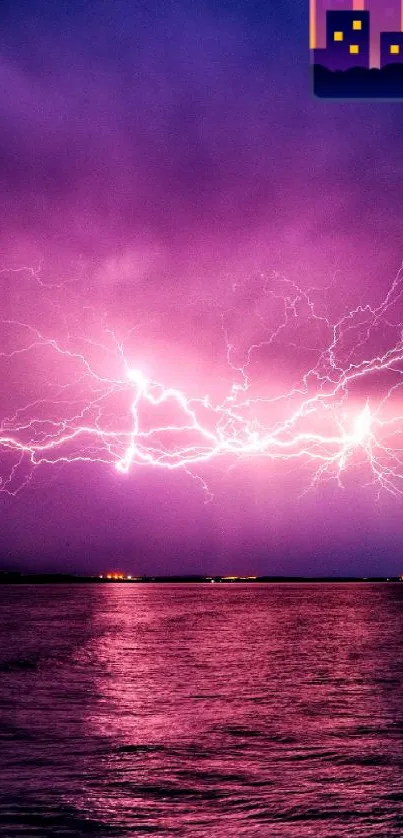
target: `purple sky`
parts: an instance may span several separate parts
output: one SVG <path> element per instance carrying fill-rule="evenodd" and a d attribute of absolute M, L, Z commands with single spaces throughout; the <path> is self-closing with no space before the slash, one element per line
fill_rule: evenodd
<path fill-rule="evenodd" d="M 266 279 L 281 299 L 289 282 L 305 290 L 315 285 L 315 310 L 333 322 L 359 304 L 380 305 L 402 264 L 402 110 L 399 103 L 328 102 L 311 96 L 308 47 L 308 2 L 256 2 L 122 2 L 54 3 L 13 1 L 1 4 L 1 129 L 0 139 L 1 215 L 0 304 L 2 320 L 19 321 L 89 358 L 100 376 L 122 376 L 109 328 L 118 338 L 134 330 L 124 350 L 130 365 L 143 367 L 152 379 L 182 390 L 190 397 L 222 400 L 240 378 L 227 364 L 224 322 L 234 366 L 244 363 L 248 347 L 272 333 L 282 316 L 282 303 L 264 292 Z M 401 573 L 402 499 L 368 484 L 366 465 L 345 470 L 344 489 L 326 479 L 300 498 L 312 479 L 312 468 L 301 459 L 284 465 L 259 457 L 239 461 L 226 457 L 191 470 L 201 478 L 194 480 L 185 472 L 134 466 L 127 475 L 102 462 L 37 467 L 30 482 L 15 496 L 0 493 L 0 548 L 4 565 L 102 571 L 111 565 L 133 573 L 185 572 L 250 573 Z M 77 380 L 78 367 L 49 346 L 25 351 L 30 343 L 28 330 L 9 323 L 1 327 L 0 417 L 10 417 L 31 402 L 45 399 L 49 387 Z M 254 396 L 271 397 L 296 386 L 329 336 L 302 305 L 297 318 L 275 343 L 253 357 L 250 386 Z M 401 317 L 400 298 L 371 335 L 370 356 L 394 346 Z M 385 382 L 370 378 L 350 393 L 348 407 L 351 414 L 384 396 Z M 130 417 L 130 403 L 114 395 L 101 417 L 104 422 Z M 36 408 L 35 418 L 55 420 L 55 404 Z M 16 464 L 12 452 L 4 451 L 3 481 Z M 89 393 L 69 387 L 65 401 L 81 400 Z M 24 460 L 10 489 L 29 474 Z M 348 356 L 350 336 L 340 346 L 340 364 Z M 23 267 L 40 268 L 39 281 L 27 271 L 10 272 Z M 208 504 L 200 482 L 205 481 L 215 498 Z M 58 422 L 66 408 L 59 392 Z"/>

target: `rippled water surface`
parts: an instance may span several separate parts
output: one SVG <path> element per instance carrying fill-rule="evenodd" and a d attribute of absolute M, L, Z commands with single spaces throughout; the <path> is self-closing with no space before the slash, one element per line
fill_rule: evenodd
<path fill-rule="evenodd" d="M 308 838 L 403 836 L 403 585 L 154 585 L 0 586 L 0 836 L 158 836 Z"/>

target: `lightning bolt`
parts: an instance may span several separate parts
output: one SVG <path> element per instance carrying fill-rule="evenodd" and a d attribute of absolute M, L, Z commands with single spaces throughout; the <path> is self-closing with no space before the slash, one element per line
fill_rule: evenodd
<path fill-rule="evenodd" d="M 12 317 L 2 320 L 3 344 L 0 353 L 4 392 L 8 383 L 29 375 L 29 363 L 41 369 L 40 394 L 17 405 L 0 422 L 0 491 L 14 495 L 28 484 L 37 468 L 84 462 L 106 464 L 122 475 L 134 474 L 139 466 L 170 471 L 180 469 L 200 483 L 209 501 L 213 496 L 199 470 L 212 461 L 230 461 L 230 469 L 244 458 L 302 464 L 311 470 L 306 490 L 316 487 L 323 480 L 336 480 L 341 488 L 347 471 L 365 468 L 368 482 L 397 496 L 403 492 L 402 414 L 399 410 L 400 389 L 403 385 L 403 332 L 399 314 L 403 289 L 402 268 L 378 306 L 360 304 L 332 321 L 320 288 L 304 289 L 278 274 L 260 278 L 260 299 L 254 303 L 254 322 L 264 337 L 244 346 L 231 333 L 231 310 L 222 311 L 220 322 L 224 355 L 230 383 L 222 399 L 190 394 L 150 377 L 141 365 L 136 365 L 125 349 L 127 338 L 120 339 L 104 318 L 100 318 L 104 338 L 98 341 L 81 332 L 78 337 L 66 328 L 64 340 L 27 321 Z M 257 392 L 254 365 L 262 358 L 283 348 L 298 355 L 313 355 L 314 361 L 285 392 L 271 392 L 271 380 L 258 382 L 263 394 Z M 40 268 L 21 268 L 16 271 L 2 270 L 0 274 L 6 281 L 22 277 L 37 284 L 40 295 L 58 294 L 65 283 L 44 284 L 40 276 Z M 51 299 L 50 304 L 66 325 L 64 306 Z M 103 369 L 93 361 L 96 353 L 111 360 Z M 89 305 L 86 311 L 95 323 L 96 313 Z M 51 373 L 55 363 L 61 379 Z M 239 284 L 233 284 L 233 294 L 239 293 Z"/>

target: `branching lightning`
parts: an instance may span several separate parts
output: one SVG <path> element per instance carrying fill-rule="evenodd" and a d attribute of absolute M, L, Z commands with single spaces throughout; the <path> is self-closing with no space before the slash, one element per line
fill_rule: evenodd
<path fill-rule="evenodd" d="M 231 467 L 244 458 L 294 463 L 308 467 L 307 489 L 334 478 L 342 488 L 346 472 L 363 469 L 365 481 L 394 494 L 403 493 L 403 407 L 399 413 L 399 397 L 403 382 L 403 331 L 399 313 L 403 291 L 403 273 L 401 269 L 379 306 L 360 305 L 332 320 L 316 288 L 305 290 L 281 277 L 262 278 L 262 295 L 267 309 L 278 312 L 278 321 L 269 329 L 259 308 L 254 311 L 264 338 L 248 345 L 244 352 L 230 334 L 226 312 L 222 313 L 221 326 L 229 387 L 221 400 L 188 393 L 154 379 L 126 352 L 125 343 L 105 321 L 103 344 L 82 333 L 74 346 L 75 336 L 68 333 L 64 339 L 15 316 L 2 319 L 2 334 L 8 336 L 0 347 L 3 394 L 8 382 L 32 375 L 30 363 L 41 366 L 43 383 L 38 397 L 16 405 L 0 422 L 0 491 L 14 495 L 28 483 L 38 468 L 77 462 L 105 463 L 123 475 L 134 474 L 139 466 L 170 471 L 181 469 L 200 482 L 210 500 L 212 496 L 201 473 L 205 464 L 225 461 Z M 253 369 L 256 359 L 280 348 L 315 359 L 291 386 L 274 393 L 269 379 L 259 385 L 263 392 L 257 392 Z M 38 285 L 39 293 L 57 292 L 64 284 L 43 284 L 39 269 L 22 268 L 17 271 L 2 270 L 0 279 L 9 282 L 23 275 Z M 108 352 L 118 372 L 111 374 L 92 361 L 98 347 L 103 358 Z M 55 360 L 67 365 L 59 382 L 45 376 Z M 310 347 L 310 330 L 321 337 Z M 62 316 L 62 306 L 51 303 Z M 297 332 L 303 322 L 304 338 Z"/>

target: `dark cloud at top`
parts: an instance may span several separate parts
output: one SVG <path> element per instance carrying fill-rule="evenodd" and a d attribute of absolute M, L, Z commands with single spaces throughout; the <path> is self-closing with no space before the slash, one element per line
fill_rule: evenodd
<path fill-rule="evenodd" d="M 3 83 L 0 105 L 3 117 L 0 149 L 1 181 L 6 231 L 34 240 L 41 250 L 61 247 L 96 259 L 134 246 L 163 250 L 165 260 L 179 257 L 187 263 L 200 256 L 213 268 L 215 258 L 229 259 L 234 250 L 250 263 L 283 261 L 286 267 L 307 270 L 309 261 L 332 267 L 335 259 L 343 260 L 343 250 L 358 252 L 361 261 L 374 236 L 379 250 L 386 232 L 399 247 L 399 142 L 385 155 L 389 134 L 399 129 L 400 105 L 358 103 L 339 104 L 314 101 L 310 94 L 305 40 L 306 10 L 303 3 L 285 3 L 276 10 L 264 3 L 131 3 L 21 4 L 3 5 L 1 62 Z"/>

